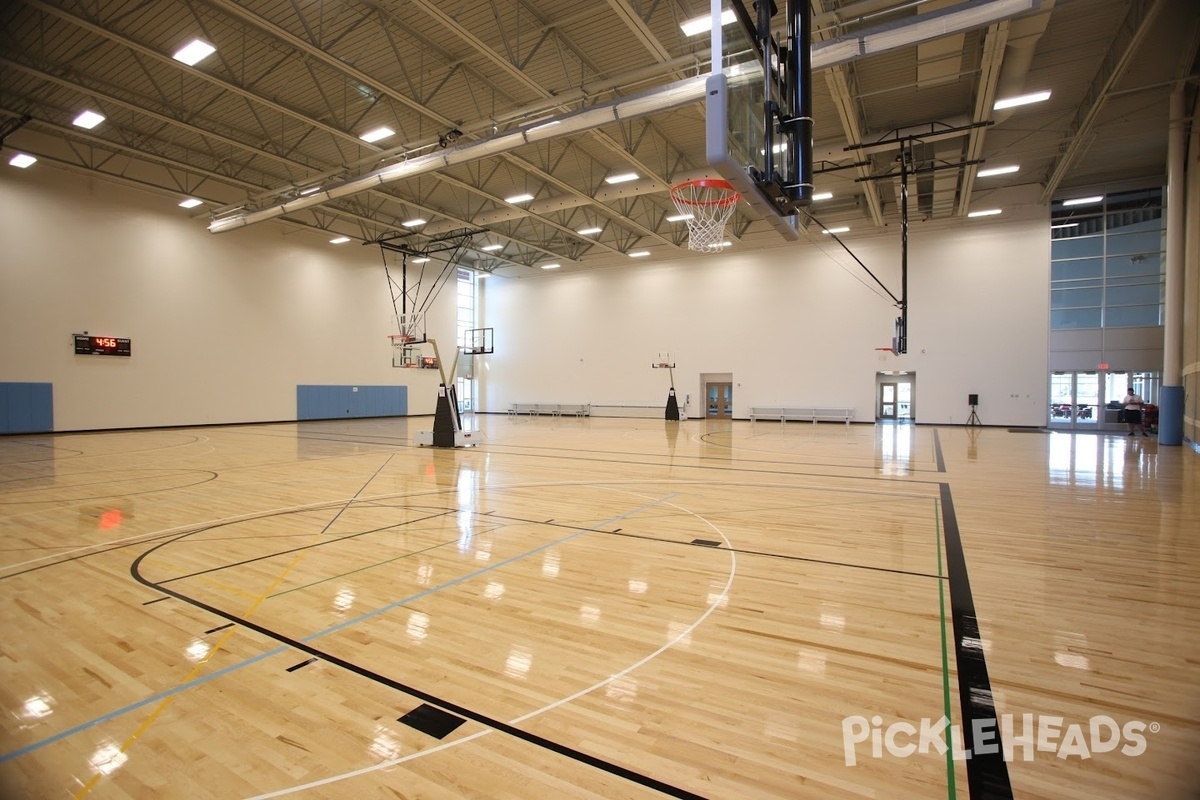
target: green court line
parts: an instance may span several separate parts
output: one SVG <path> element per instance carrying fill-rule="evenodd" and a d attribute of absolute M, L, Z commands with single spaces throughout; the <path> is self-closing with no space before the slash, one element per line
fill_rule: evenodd
<path fill-rule="evenodd" d="M 298 586 L 268 596 L 268 598 L 278 597 L 294 591 L 305 589 L 359 572 L 375 568 L 382 565 L 423 553 L 457 542 L 456 538 L 420 550 L 414 551 L 392 558 L 370 564 L 363 567 L 313 582 L 309 584 Z"/>
<path fill-rule="evenodd" d="M 946 580 L 939 580 L 940 631 L 941 636 L 944 705 L 944 713 L 948 723 L 952 723 L 951 699 L 949 682 L 946 609 L 945 598 Z M 947 763 L 948 798 L 952 800 L 956 799 L 955 772 L 953 758 L 954 747 L 952 726 L 948 724 L 946 729 L 947 741 L 946 759 Z M 942 549 L 942 532 L 940 524 L 940 502 L 935 498 L 934 503 L 937 549 L 938 573 L 939 579 L 943 578 Z"/>

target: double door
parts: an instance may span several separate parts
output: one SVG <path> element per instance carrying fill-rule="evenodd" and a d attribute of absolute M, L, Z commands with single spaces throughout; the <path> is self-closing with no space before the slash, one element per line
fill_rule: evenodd
<path fill-rule="evenodd" d="M 727 419 L 732 419 L 732 392 L 733 386 L 732 382 L 706 382 L 706 418 Z"/>

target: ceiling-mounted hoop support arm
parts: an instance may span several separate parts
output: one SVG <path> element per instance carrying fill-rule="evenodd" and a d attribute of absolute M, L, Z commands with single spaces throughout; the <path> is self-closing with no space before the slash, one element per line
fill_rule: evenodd
<path fill-rule="evenodd" d="M 423 314 L 440 292 L 457 265 L 462 251 L 468 246 L 475 235 L 487 232 L 482 228 L 466 228 L 452 231 L 429 239 L 420 246 L 411 245 L 402 240 L 418 235 L 414 233 L 400 233 L 382 237 L 363 243 L 367 245 L 374 244 L 379 246 L 392 301 L 393 311 L 398 317 L 408 315 L 410 311 Z M 427 294 L 421 300 L 421 287 L 425 279 L 425 268 L 423 264 L 414 284 L 410 290 L 408 276 L 408 261 L 410 256 L 420 258 L 429 259 L 433 254 L 451 252 L 442 266 Z M 388 266 L 386 252 L 400 253 L 401 259 L 401 273 L 399 287 L 394 279 Z"/>

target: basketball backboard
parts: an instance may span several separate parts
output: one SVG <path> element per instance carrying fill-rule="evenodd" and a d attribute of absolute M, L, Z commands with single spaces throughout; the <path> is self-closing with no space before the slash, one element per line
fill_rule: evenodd
<path fill-rule="evenodd" d="M 794 207 L 801 194 L 793 176 L 797 174 L 795 159 L 802 157 L 804 143 L 796 141 L 796 130 L 779 124 L 781 118 L 795 117 L 789 81 L 796 79 L 773 39 L 763 49 L 755 42 L 756 12 L 741 0 L 728 0 L 733 12 L 732 21 L 722 26 L 722 14 L 729 16 L 716 2 L 713 6 L 712 62 L 715 67 L 706 85 L 706 154 L 709 165 L 743 195 L 753 210 L 788 240 L 799 240 L 801 223 Z"/>
<path fill-rule="evenodd" d="M 462 335 L 462 353 L 466 355 L 489 354 L 494 353 L 494 328 L 478 328 L 465 330 Z"/>

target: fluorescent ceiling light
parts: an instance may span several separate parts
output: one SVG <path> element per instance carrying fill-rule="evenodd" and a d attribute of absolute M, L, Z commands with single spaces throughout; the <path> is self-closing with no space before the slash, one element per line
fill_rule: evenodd
<path fill-rule="evenodd" d="M 540 265 L 542 269 L 548 270 L 560 268 L 561 264 L 557 263 L 551 263 L 547 264 Z"/>
<path fill-rule="evenodd" d="M 1055 224 L 1050 226 L 1052 230 L 1057 229 L 1063 229 L 1075 227 L 1079 227 L 1079 223 L 1063 223 L 1061 224 Z"/>
<path fill-rule="evenodd" d="M 18 153 L 11 158 L 9 162 L 10 165 L 23 169 L 28 167 L 37 161 L 35 157 L 22 153 Z"/>
<path fill-rule="evenodd" d="M 1002 209 L 985 209 L 987 210 L 982 210 L 970 212 L 966 215 L 970 218 L 973 218 L 998 215 L 1002 213 Z"/>
<path fill-rule="evenodd" d="M 481 250 L 485 252 L 492 252 L 497 251 L 503 248 L 504 244 L 491 244 L 482 247 Z"/>
<path fill-rule="evenodd" d="M 350 241 L 350 237 L 345 236 L 341 236 L 330 240 L 330 243 L 335 244 L 340 244 L 345 243 Z"/>
<path fill-rule="evenodd" d="M 391 129 L 385 126 L 381 126 L 362 134 L 359 138 L 366 142 L 371 143 L 393 136 L 396 133 Z"/>
<path fill-rule="evenodd" d="M 417 264 L 423 264 L 428 262 L 431 260 L 427 257 L 422 257 L 418 258 L 414 258 L 412 263 Z"/>
<path fill-rule="evenodd" d="M 505 198 L 505 202 L 511 204 L 517 204 L 527 202 L 533 199 L 533 194 L 523 193 Z"/>
<path fill-rule="evenodd" d="M 419 218 L 417 218 L 401 223 L 403 227 L 415 227 L 420 226 L 426 224 L 427 220 Z"/>
<path fill-rule="evenodd" d="M 673 215 L 666 217 L 666 221 L 671 222 L 676 222 L 689 220 L 694 219 L 694 215 L 690 213 L 680 214 Z"/>
<path fill-rule="evenodd" d="M 843 226 L 842 227 L 838 227 L 826 229 L 822 229 L 822 233 L 827 234 L 833 234 L 844 233 L 850 231 L 850 226 Z"/>
<path fill-rule="evenodd" d="M 1007 108 L 1045 101 L 1051 96 L 1051 92 L 1047 90 L 994 101 L 993 110 L 1001 110 Z"/>
<path fill-rule="evenodd" d="M 194 65 L 213 53 L 216 48 L 212 45 L 199 39 L 194 39 L 176 52 L 173 56 L 174 59 L 190 66 Z"/>
<path fill-rule="evenodd" d="M 813 201 L 819 201 L 831 199 L 833 196 L 832 192 L 823 192 L 814 194 L 812 198 Z"/>
<path fill-rule="evenodd" d="M 634 258 L 638 258 L 645 257 L 650 255 L 650 251 L 641 250 L 643 251 L 636 251 L 628 253 L 629 257 Z"/>
<path fill-rule="evenodd" d="M 732 246 L 732 242 L 730 241 L 724 241 L 720 243 L 720 247 L 730 247 Z"/>
<path fill-rule="evenodd" d="M 1009 166 L 996 167 L 978 171 L 977 177 L 987 177 L 999 175 L 1015 173 L 1019 171 L 1019 165 L 1007 165 Z"/>
<path fill-rule="evenodd" d="M 299 195 L 303 196 L 307 195 L 312 194 L 320 190 L 320 184 L 315 186 L 309 187 L 300 191 Z"/>
<path fill-rule="evenodd" d="M 635 172 L 630 172 L 613 175 L 605 178 L 605 183 L 611 184 L 615 184 L 637 180 L 640 176 Z"/>
<path fill-rule="evenodd" d="M 581 229 L 576 232 L 582 235 L 590 235 L 597 234 L 602 232 L 602 227 L 588 227 L 590 228 Z"/>
<path fill-rule="evenodd" d="M 73 120 L 73 124 L 84 129 L 90 129 L 95 127 L 101 122 L 105 120 L 104 115 L 88 110 L 81 113 Z"/>
<path fill-rule="evenodd" d="M 478 271 L 476 273 L 476 278 L 480 280 L 490 277 L 490 273 Z"/>
<path fill-rule="evenodd" d="M 712 27 L 711 20 L 711 14 L 707 14 L 681 23 L 680 27 L 684 34 L 689 37 L 705 33 L 711 32 Z M 732 23 L 736 18 L 734 13 L 730 8 L 722 11 L 720 19 L 722 27 Z"/>
<path fill-rule="evenodd" d="M 1104 200 L 1104 195 L 1092 196 L 1062 201 L 1063 207 L 1098 203 Z"/>
<path fill-rule="evenodd" d="M 193 208 L 203 204 L 202 200 L 195 198 L 188 198 L 177 204 L 181 207 L 187 209 Z"/>

